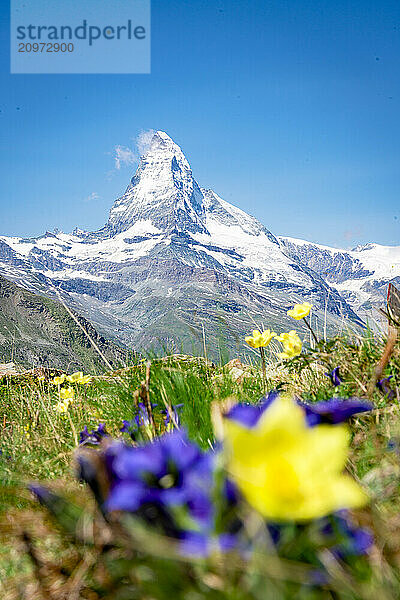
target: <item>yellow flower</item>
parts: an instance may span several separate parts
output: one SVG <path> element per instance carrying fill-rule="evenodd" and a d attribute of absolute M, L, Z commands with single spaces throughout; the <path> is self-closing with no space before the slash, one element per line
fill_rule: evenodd
<path fill-rule="evenodd" d="M 264 413 L 255 427 L 248 429 L 236 422 L 227 419 L 224 425 L 225 437 L 224 443 L 228 470 L 249 504 L 261 513 L 265 518 L 281 521 L 302 521 L 322 517 L 340 509 L 362 507 L 367 501 L 367 497 L 363 490 L 350 476 L 343 473 L 348 452 L 349 432 L 345 425 L 321 425 L 314 427 L 308 427 L 304 412 L 290 397 L 280 396 Z"/>
<path fill-rule="evenodd" d="M 73 374 L 66 377 L 67 380 L 71 383 L 75 383 L 83 385 L 86 384 L 90 383 L 92 379 L 90 376 L 85 376 L 84 377 L 83 372 L 77 372 Z"/>
<path fill-rule="evenodd" d="M 40 382 L 41 382 L 45 380 L 45 376 L 41 375 L 42 376 L 38 376 L 37 380 Z"/>
<path fill-rule="evenodd" d="M 279 359 L 289 359 L 299 355 L 302 349 L 302 342 L 295 330 L 291 330 L 291 331 L 287 333 L 283 333 L 275 338 L 281 342 L 284 348 L 284 352 L 278 354 Z"/>
<path fill-rule="evenodd" d="M 293 308 L 293 309 L 287 311 L 288 316 L 289 316 L 297 320 L 303 319 L 304 317 L 308 316 L 312 307 L 312 305 L 307 302 L 306 302 L 302 304 L 296 304 Z"/>
<path fill-rule="evenodd" d="M 59 376 L 54 377 L 54 378 L 52 381 L 53 384 L 56 385 L 62 385 L 66 379 L 66 375 L 64 374 L 62 374 L 62 375 L 58 377 Z"/>
<path fill-rule="evenodd" d="M 69 400 L 65 399 L 67 400 L 59 401 L 55 406 L 55 410 L 60 414 L 64 414 L 68 411 L 69 405 Z"/>
<path fill-rule="evenodd" d="M 257 330 L 253 330 L 252 336 L 246 336 L 245 340 L 249 346 L 253 348 L 257 348 L 264 347 L 268 346 L 272 339 L 276 337 L 276 333 L 268 329 L 262 332 Z"/>
<path fill-rule="evenodd" d="M 64 388 L 60 390 L 60 397 L 64 400 L 69 400 L 67 401 L 73 400 L 75 393 L 73 388 L 69 387 L 68 388 Z"/>
<path fill-rule="evenodd" d="M 30 424 L 26 424 L 24 430 L 25 428 L 25 436 L 28 441 L 31 437 L 31 432 L 34 428 L 35 430 L 35 426 L 33 423 L 32 426 Z"/>
<path fill-rule="evenodd" d="M 74 383 L 78 382 L 83 376 L 83 372 L 77 372 L 70 375 L 69 374 L 66 378 L 68 382 Z"/>

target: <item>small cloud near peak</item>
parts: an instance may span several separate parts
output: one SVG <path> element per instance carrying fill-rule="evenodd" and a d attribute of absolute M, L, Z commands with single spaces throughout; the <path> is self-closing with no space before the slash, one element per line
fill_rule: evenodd
<path fill-rule="evenodd" d="M 84 202 L 90 202 L 101 198 L 97 192 L 93 192 L 87 196 L 84 200 L 86 201 Z"/>
<path fill-rule="evenodd" d="M 120 170 L 122 166 L 128 166 L 133 164 L 137 162 L 137 156 L 135 152 L 130 148 L 126 146 L 116 145 L 114 151 L 114 162 L 116 170 Z"/>

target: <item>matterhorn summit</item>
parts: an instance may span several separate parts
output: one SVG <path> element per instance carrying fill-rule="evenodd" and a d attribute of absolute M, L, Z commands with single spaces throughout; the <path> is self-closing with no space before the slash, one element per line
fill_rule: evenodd
<path fill-rule="evenodd" d="M 153 136 L 148 150 L 141 158 L 137 171 L 122 197 L 117 200 L 111 210 L 107 225 L 112 233 L 118 233 L 127 229 L 140 219 L 150 219 L 154 226 L 165 232 L 174 230 L 192 232 L 206 232 L 205 225 L 205 213 L 203 195 L 193 176 L 190 166 L 179 146 L 165 133 L 161 131 L 156 131 Z"/>

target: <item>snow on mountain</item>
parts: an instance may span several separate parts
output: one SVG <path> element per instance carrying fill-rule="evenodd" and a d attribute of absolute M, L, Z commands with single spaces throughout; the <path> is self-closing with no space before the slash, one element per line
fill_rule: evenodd
<path fill-rule="evenodd" d="M 228 346 L 242 345 L 242 334 L 256 322 L 281 328 L 294 326 L 285 313 L 294 302 L 308 300 L 315 306 L 314 316 L 323 320 L 327 314 L 328 326 L 336 327 L 346 318 L 356 324 L 361 322 L 339 292 L 328 284 L 329 278 L 322 276 L 321 261 L 329 268 L 335 260 L 332 249 L 321 249 L 314 257 L 317 269 L 310 265 L 312 251 L 305 245 L 301 262 L 291 254 L 296 241 L 280 241 L 256 219 L 228 203 L 211 190 L 199 186 L 182 151 L 166 133 L 157 130 L 125 192 L 112 206 L 108 221 L 101 230 L 91 233 L 77 229 L 71 234 L 46 232 L 43 236 L 28 239 L 0 236 L 0 273 L 27 288 L 45 295 L 62 294 L 65 301 L 79 310 L 101 330 L 137 347 L 168 343 L 188 347 L 201 336 L 204 322 L 215 345 L 220 344 L 219 335 L 229 339 Z M 369 267 L 346 256 L 339 259 L 358 273 L 365 273 Z"/>
<path fill-rule="evenodd" d="M 299 262 L 308 266 L 323 277 L 331 286 L 336 288 L 355 310 L 364 318 L 371 317 L 377 319 L 379 313 L 375 310 L 371 313 L 371 308 L 380 308 L 384 305 L 389 281 L 398 286 L 400 282 L 400 246 L 387 246 L 371 243 L 357 247 L 352 250 L 338 249 L 288 237 L 280 237 L 279 239 L 283 247 L 287 249 L 291 256 Z"/>
<path fill-rule="evenodd" d="M 167 231 L 176 228 L 191 232 L 204 231 L 205 212 L 202 194 L 197 183 L 193 177 L 190 166 L 182 151 L 171 139 L 167 134 L 158 130 L 154 135 L 148 152 L 141 158 L 139 167 L 124 195 L 116 201 L 111 210 L 107 226 L 112 233 L 123 231 L 127 225 L 134 224 L 137 220 L 150 216 L 153 225 Z"/>

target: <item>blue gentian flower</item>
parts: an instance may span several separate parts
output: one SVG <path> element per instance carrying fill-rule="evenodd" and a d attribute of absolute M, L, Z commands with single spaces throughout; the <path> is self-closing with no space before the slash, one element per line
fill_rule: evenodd
<path fill-rule="evenodd" d="M 139 404 L 138 402 L 138 412 L 134 419 L 138 426 L 139 427 L 148 427 L 150 424 L 150 419 L 147 408 L 144 403 L 140 402 Z M 151 407 L 154 408 L 158 405 L 152 403 Z"/>
<path fill-rule="evenodd" d="M 325 376 L 329 377 L 333 385 L 336 387 L 341 385 L 342 381 L 339 375 L 339 366 L 336 366 L 331 372 L 325 373 Z"/>
<path fill-rule="evenodd" d="M 176 405 L 171 406 L 171 410 L 173 415 L 173 420 L 171 419 L 170 410 L 166 409 L 161 410 L 161 414 L 165 415 L 164 420 L 164 424 L 167 430 L 172 429 L 173 429 L 175 423 L 179 428 L 180 422 L 179 410 L 185 405 L 183 404 L 178 404 Z"/>
<path fill-rule="evenodd" d="M 355 397 L 350 399 L 334 398 L 326 401 L 322 401 L 311 404 L 298 400 L 298 404 L 302 407 L 306 414 L 306 418 L 307 422 L 310 427 L 323 423 L 336 424 L 346 421 L 355 414 L 372 410 L 373 406 L 371 403 Z M 236 405 L 227 413 L 227 418 L 237 421 L 246 427 L 250 428 L 256 425 L 261 416 L 278 396 L 280 392 L 274 391 L 261 399 L 257 405 L 241 404 Z"/>
<path fill-rule="evenodd" d="M 213 519 L 197 530 L 185 530 L 180 532 L 179 539 L 179 551 L 186 556 L 206 557 L 215 552 L 227 553 L 234 551 L 239 552 L 243 558 L 248 557 L 251 550 L 251 545 L 242 521 L 238 516 L 237 507 L 243 500 L 235 484 L 229 479 L 224 478 L 220 485 L 218 494 L 213 493 L 214 506 Z"/>
<path fill-rule="evenodd" d="M 144 506 L 155 505 L 171 511 L 177 507 L 184 507 L 192 519 L 204 523 L 208 522 L 211 518 L 213 510 L 210 494 L 210 488 L 212 484 L 212 456 L 203 452 L 189 440 L 185 432 L 180 431 L 166 434 L 149 444 L 138 447 L 132 447 L 119 443 L 112 444 L 105 452 L 111 483 L 110 493 L 106 501 L 106 510 L 111 511 L 118 510 L 135 512 Z"/>
<path fill-rule="evenodd" d="M 274 400 L 279 396 L 279 392 L 277 390 L 273 390 L 259 400 L 258 404 L 240 403 L 233 406 L 226 416 L 230 419 L 238 422 L 246 427 L 250 428 L 256 425 L 261 416 Z"/>
<path fill-rule="evenodd" d="M 395 394 L 394 390 L 390 387 L 390 383 L 389 383 L 393 376 L 389 376 L 378 381 L 377 384 L 378 389 L 386 396 L 388 400 L 392 400 L 395 396 Z"/>
<path fill-rule="evenodd" d="M 124 433 L 128 433 L 132 440 L 136 441 L 137 437 L 137 434 L 139 430 L 139 427 L 135 419 L 130 421 L 126 420 L 123 420 L 123 426 L 124 427 L 120 428 L 120 432 Z"/>
<path fill-rule="evenodd" d="M 79 445 L 85 445 L 87 444 L 98 445 L 104 437 L 108 436 L 104 423 L 100 423 L 97 429 L 89 432 L 86 425 L 83 430 L 79 433 Z"/>
<path fill-rule="evenodd" d="M 144 403 L 140 402 L 137 407 L 138 411 L 132 420 L 128 421 L 123 419 L 123 427 L 119 430 L 123 433 L 128 433 L 133 441 L 137 441 L 139 438 L 143 438 L 143 432 L 146 439 L 152 439 L 154 434 L 151 424 L 150 416 L 149 416 L 147 408 Z M 152 403 L 150 407 L 154 408 L 158 405 Z"/>
<path fill-rule="evenodd" d="M 310 404 L 298 401 L 298 404 L 302 407 L 306 414 L 307 423 L 311 427 L 322 423 L 337 424 L 347 421 L 351 417 L 356 414 L 369 411 L 373 409 L 373 405 L 367 401 L 354 397 L 346 399 L 340 398 L 333 398 L 326 401 L 322 401 Z"/>
<path fill-rule="evenodd" d="M 357 527 L 351 522 L 347 511 L 343 510 L 336 513 L 322 520 L 321 525 L 321 532 L 328 538 L 327 543 L 329 549 L 336 558 L 342 560 L 357 556 L 361 556 L 367 554 L 373 544 L 374 539 L 372 534 L 369 530 Z M 328 543 L 330 537 L 332 545 Z"/>
<path fill-rule="evenodd" d="M 239 403 L 234 405 L 227 414 L 226 417 L 239 423 L 246 427 L 250 428 L 256 425 L 259 419 L 264 411 L 260 406 L 246 403 Z"/>
<path fill-rule="evenodd" d="M 179 540 L 180 551 L 184 554 L 205 556 L 216 549 L 232 548 L 238 546 L 240 533 L 243 526 L 234 509 L 239 501 L 239 494 L 234 484 L 224 478 L 220 481 L 215 475 L 219 458 L 215 452 L 204 452 L 189 440 L 184 430 L 176 430 L 165 434 L 151 443 L 135 447 L 116 442 L 104 450 L 104 457 L 108 474 L 110 489 L 103 505 L 105 511 L 126 511 L 134 514 L 164 533 Z M 217 479 L 220 492 L 215 495 L 215 487 Z M 219 523 L 217 532 L 215 525 Z"/>

